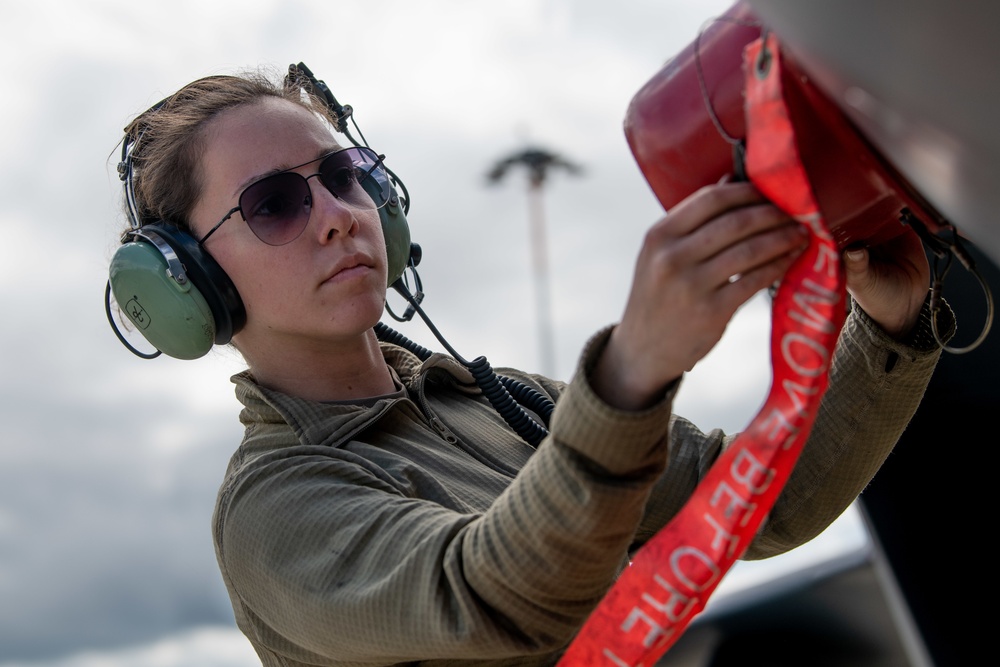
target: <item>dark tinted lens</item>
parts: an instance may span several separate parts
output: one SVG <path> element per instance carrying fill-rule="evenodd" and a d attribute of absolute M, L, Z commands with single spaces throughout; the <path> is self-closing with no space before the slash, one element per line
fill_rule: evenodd
<path fill-rule="evenodd" d="M 336 196 L 357 206 L 370 206 L 373 199 L 377 208 L 386 204 L 390 194 L 389 180 L 379 158 L 374 152 L 367 148 L 353 147 L 336 152 L 325 159 L 320 167 L 321 177 L 325 186 Z"/>
<path fill-rule="evenodd" d="M 248 187 L 242 194 L 239 201 L 242 214 L 251 229 L 260 240 L 271 245 L 281 245 L 292 241 L 300 234 L 307 224 L 311 205 L 309 188 L 306 179 L 297 173 L 287 172 L 268 177 Z"/>
<path fill-rule="evenodd" d="M 319 169 L 321 181 L 333 194 L 342 199 L 350 198 L 352 188 L 357 186 L 357 181 L 353 164 L 348 151 L 344 150 L 328 156 L 321 164 Z"/>

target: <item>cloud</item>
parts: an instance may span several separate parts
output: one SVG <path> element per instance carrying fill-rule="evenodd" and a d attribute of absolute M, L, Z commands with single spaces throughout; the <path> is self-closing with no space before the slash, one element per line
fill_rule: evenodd
<path fill-rule="evenodd" d="M 80 651 L 65 657 L 43 662 L 27 661 L 0 662 L 0 667 L 192 667 L 249 667 L 259 664 L 259 660 L 245 637 L 234 628 L 220 627 L 200 627 L 185 632 L 166 636 L 142 646 L 130 646 L 108 651 Z"/>

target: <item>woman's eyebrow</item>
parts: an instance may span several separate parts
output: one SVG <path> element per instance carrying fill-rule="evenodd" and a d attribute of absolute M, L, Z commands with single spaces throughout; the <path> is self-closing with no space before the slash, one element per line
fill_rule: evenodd
<path fill-rule="evenodd" d="M 254 175 L 246 179 L 238 185 L 232 196 L 237 197 L 249 186 L 263 179 L 276 174 L 294 170 L 317 161 L 327 156 L 332 153 L 344 149 L 340 145 L 334 144 L 320 150 L 315 157 L 300 164 L 288 167 L 277 167 L 262 173 Z"/>

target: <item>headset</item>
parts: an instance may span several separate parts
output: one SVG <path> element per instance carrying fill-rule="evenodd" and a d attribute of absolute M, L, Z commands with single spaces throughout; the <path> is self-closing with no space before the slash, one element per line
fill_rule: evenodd
<path fill-rule="evenodd" d="M 105 308 L 112 329 L 122 343 L 137 356 L 148 359 L 163 355 L 185 360 L 198 358 L 208 353 L 214 345 L 226 345 L 246 323 L 246 310 L 238 291 L 223 269 L 193 236 L 175 221 L 148 218 L 143 216 L 133 188 L 134 152 L 142 144 L 140 130 L 137 136 L 126 135 L 122 141 L 121 160 L 116 168 L 123 187 L 130 228 L 122 235 L 121 244 L 112 257 L 105 295 Z M 417 304 L 424 297 L 417 269 L 422 253 L 419 245 L 412 243 L 407 218 L 410 198 L 402 181 L 382 163 L 390 185 L 367 178 L 362 185 L 374 200 L 387 190 L 390 198 L 378 210 L 387 250 L 388 286 L 407 291 L 405 273 L 409 269 L 415 283 Z M 339 103 L 324 82 L 317 79 L 303 63 L 290 65 L 285 81 L 286 85 L 297 86 L 321 99 L 331 112 L 336 130 L 344 134 L 355 146 L 369 148 L 355 122 L 362 144 L 355 140 L 347 125 L 348 118 L 353 122 L 353 108 Z M 156 351 L 152 353 L 141 352 L 126 340 L 113 316 L 111 302 L 112 295 L 118 306 L 118 310 Z M 385 308 L 396 321 L 407 321 L 414 315 L 413 305 L 401 316 L 394 314 L 387 303 Z M 168 96 L 144 113 L 155 113 L 171 101 Z"/>

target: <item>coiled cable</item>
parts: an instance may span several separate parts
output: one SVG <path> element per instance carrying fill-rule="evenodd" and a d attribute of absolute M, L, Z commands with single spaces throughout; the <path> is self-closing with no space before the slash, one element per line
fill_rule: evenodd
<path fill-rule="evenodd" d="M 481 356 L 470 362 L 457 353 L 443 337 L 421 308 L 418 300 L 411 294 L 401 280 L 392 285 L 409 303 L 435 336 L 453 357 L 469 369 L 484 395 L 502 418 L 529 444 L 537 447 L 548 433 L 547 427 L 554 408 L 554 403 L 544 395 L 518 380 L 496 374 L 486 358 Z M 401 346 L 414 354 L 424 362 L 434 353 L 379 321 L 374 328 L 379 340 Z M 540 424 L 527 412 L 526 407 L 542 419 L 545 425 Z"/>

